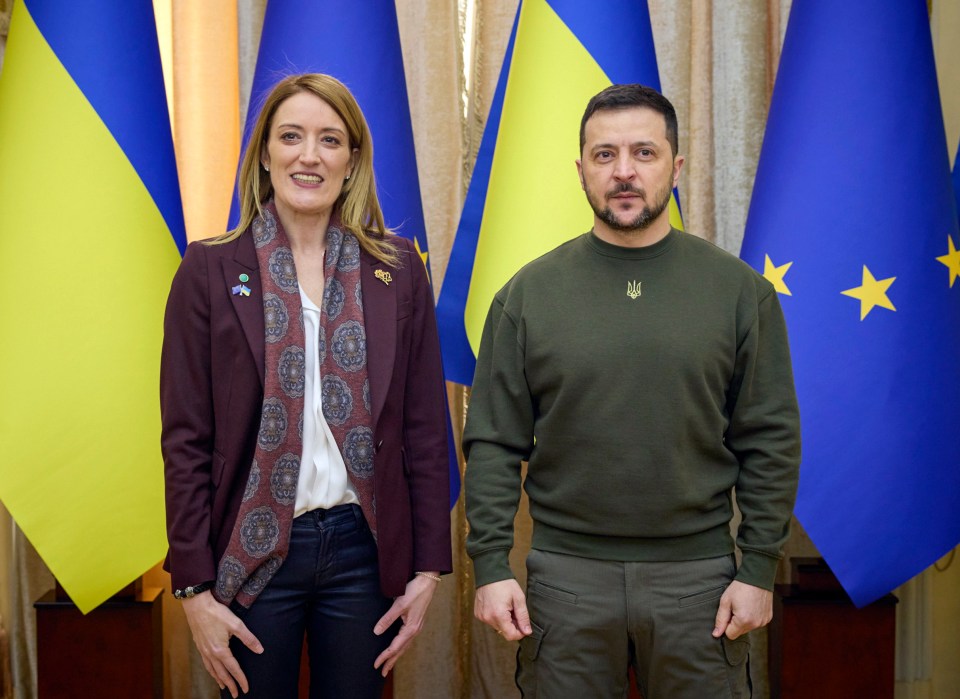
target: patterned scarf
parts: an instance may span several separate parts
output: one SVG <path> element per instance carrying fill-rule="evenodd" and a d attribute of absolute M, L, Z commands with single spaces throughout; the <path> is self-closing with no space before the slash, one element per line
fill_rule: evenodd
<path fill-rule="evenodd" d="M 302 308 L 293 253 L 272 201 L 246 234 L 254 235 L 262 285 L 265 326 L 265 374 L 263 407 L 256 448 L 240 510 L 227 548 L 219 563 L 214 595 L 224 605 L 234 599 L 245 608 L 250 606 L 282 564 L 288 550 L 301 461 L 305 381 L 305 346 Z M 355 236 L 339 227 L 339 220 L 334 217 L 327 231 L 324 290 L 319 345 L 323 413 L 340 450 L 369 527 L 376 537 L 373 471 L 374 451 L 360 273 L 360 246 Z"/>

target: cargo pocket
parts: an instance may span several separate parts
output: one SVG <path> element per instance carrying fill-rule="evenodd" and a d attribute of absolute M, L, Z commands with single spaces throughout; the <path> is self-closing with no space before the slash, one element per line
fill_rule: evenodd
<path fill-rule="evenodd" d="M 725 636 L 721 637 L 723 652 L 728 665 L 728 678 L 732 699 L 749 699 L 752 695 L 748 661 L 750 648 L 749 634 L 745 634 L 733 640 Z"/>
<path fill-rule="evenodd" d="M 515 678 L 516 684 L 524 699 L 532 699 L 537 697 L 536 662 L 545 633 L 543 629 L 535 623 L 531 622 L 532 631 L 531 635 L 525 637 L 520 640 L 517 654 L 517 668 Z"/>
<path fill-rule="evenodd" d="M 749 653 L 750 643 L 748 635 L 744 634 L 736 639 L 732 640 L 725 636 L 722 636 L 722 641 L 724 654 L 727 661 L 731 666 L 736 666 L 744 663 Z"/>

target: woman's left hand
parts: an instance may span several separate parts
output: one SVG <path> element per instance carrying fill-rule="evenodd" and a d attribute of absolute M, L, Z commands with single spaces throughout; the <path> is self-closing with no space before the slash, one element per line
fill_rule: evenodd
<path fill-rule="evenodd" d="M 410 643 L 422 630 L 425 615 L 439 582 L 424 575 L 415 575 L 407 584 L 403 595 L 395 599 L 392 606 L 374 627 L 374 633 L 381 636 L 399 617 L 403 623 L 397 635 L 386 650 L 379 655 L 374 664 L 375 669 L 381 669 L 381 673 L 385 678 L 397 661 L 407 649 Z M 430 571 L 429 575 L 439 577 L 439 573 Z"/>

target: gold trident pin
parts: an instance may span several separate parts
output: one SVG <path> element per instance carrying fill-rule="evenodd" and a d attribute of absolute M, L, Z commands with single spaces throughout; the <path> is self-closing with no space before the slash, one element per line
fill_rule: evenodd
<path fill-rule="evenodd" d="M 628 281 L 627 294 L 630 298 L 635 300 L 637 298 L 641 295 L 641 286 L 642 282 L 635 281 L 631 282 Z"/>
<path fill-rule="evenodd" d="M 392 282 L 392 278 L 389 272 L 380 269 L 376 269 L 374 273 L 375 277 L 380 280 L 385 284 L 388 285 Z"/>

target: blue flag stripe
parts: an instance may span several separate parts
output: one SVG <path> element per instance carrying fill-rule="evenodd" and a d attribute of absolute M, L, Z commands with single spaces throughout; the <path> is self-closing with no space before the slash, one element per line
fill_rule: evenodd
<path fill-rule="evenodd" d="M 181 253 L 186 247 L 186 236 L 158 43 L 153 6 L 149 0 L 134 0 L 122 3 L 106 0 L 66 3 L 53 0 L 25 0 L 25 5 L 45 39 L 125 153 L 159 209 Z M 159 138 L 170 147 L 156 147 Z"/>
<path fill-rule="evenodd" d="M 603 12 L 599 12 L 596 5 L 578 0 L 546 0 L 548 4 L 583 45 L 613 83 L 641 83 L 660 91 L 660 83 L 648 7 L 645 0 L 609 0 L 603 4 Z"/>

